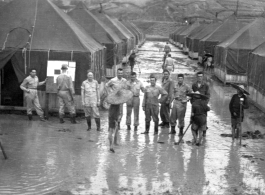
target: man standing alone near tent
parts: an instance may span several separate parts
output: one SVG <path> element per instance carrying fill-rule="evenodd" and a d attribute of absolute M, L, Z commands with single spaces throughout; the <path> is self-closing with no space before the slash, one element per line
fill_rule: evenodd
<path fill-rule="evenodd" d="M 64 123 L 64 122 L 63 118 L 65 113 L 64 112 L 65 106 L 67 107 L 71 117 L 71 123 L 76 124 L 76 119 L 75 121 L 76 113 L 74 102 L 74 98 L 73 97 L 75 93 L 71 76 L 67 75 L 68 64 L 63 64 L 61 68 L 62 72 L 57 78 L 56 80 L 57 88 L 57 93 L 59 105 L 59 115 L 60 123 Z"/>
<path fill-rule="evenodd" d="M 126 87 L 126 82 L 127 80 L 121 76 L 123 76 L 123 69 L 119 68 L 117 71 L 117 77 L 112 78 L 110 81 L 106 83 L 106 87 L 109 87 L 112 91 L 121 89 Z M 120 113 L 117 120 L 118 120 L 118 129 L 120 129 L 120 123 L 122 118 L 123 112 L 123 104 L 120 104 L 119 107 Z"/>
<path fill-rule="evenodd" d="M 210 90 L 209 85 L 205 82 L 203 80 L 204 75 L 203 72 L 198 72 L 197 75 L 197 80 L 196 82 L 192 84 L 192 89 L 194 93 L 198 92 L 203 95 L 207 96 L 208 98 L 207 100 L 203 100 L 206 101 L 206 103 L 208 103 L 210 98 Z M 206 130 L 203 130 L 203 137 L 207 136 L 206 135 L 206 132 L 208 128 L 206 122 Z"/>
<path fill-rule="evenodd" d="M 131 67 L 131 71 L 132 73 L 134 68 L 136 55 L 134 51 L 133 51 L 131 55 L 130 55 L 128 59 Z"/>
<path fill-rule="evenodd" d="M 44 82 L 39 82 L 39 80 L 37 76 L 36 75 L 36 69 L 31 69 L 30 74 L 28 77 L 26 77 L 20 86 L 20 87 L 25 93 L 25 97 L 27 104 L 27 113 L 29 120 L 32 120 L 32 108 L 35 107 L 35 109 L 40 118 L 41 121 L 45 121 L 44 117 L 44 113 L 39 103 L 37 88 L 37 87 L 45 84 L 46 82 L 46 78 Z"/>
<path fill-rule="evenodd" d="M 133 72 L 131 74 L 131 80 L 129 81 L 127 81 L 127 86 L 130 86 L 130 89 L 133 93 L 133 97 L 126 103 L 127 105 L 127 113 L 126 120 L 127 130 L 131 130 L 131 126 L 130 128 L 131 122 L 131 118 L 132 110 L 134 110 L 134 131 L 137 131 L 137 127 L 139 126 L 139 117 L 140 99 L 140 89 L 144 94 L 144 90 L 145 90 L 143 85 L 142 82 L 137 79 L 136 78 L 136 74 L 137 73 Z"/>
<path fill-rule="evenodd" d="M 90 131 L 91 129 L 91 118 L 92 116 L 95 120 L 97 128 L 97 131 L 100 131 L 100 116 L 98 107 L 100 106 L 100 96 L 99 85 L 97 81 L 93 79 L 93 74 L 92 72 L 88 72 L 87 76 L 87 80 L 83 81 L 81 88 L 81 96 L 82 104 L 84 108 L 85 116 L 87 121 L 88 129 L 86 130 Z"/>

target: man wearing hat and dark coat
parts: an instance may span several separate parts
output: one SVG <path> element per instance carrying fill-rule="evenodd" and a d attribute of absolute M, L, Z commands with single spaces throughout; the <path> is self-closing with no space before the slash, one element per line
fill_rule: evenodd
<path fill-rule="evenodd" d="M 59 105 L 59 115 L 60 123 L 64 123 L 64 122 L 63 118 L 65 113 L 64 112 L 65 107 L 67 107 L 71 117 L 71 123 L 76 124 L 76 119 L 75 121 L 76 113 L 74 102 L 74 98 L 75 92 L 71 76 L 67 75 L 68 66 L 67 64 L 63 64 L 61 68 L 62 72 L 57 78 L 56 80 L 57 88 L 57 93 Z"/>
<path fill-rule="evenodd" d="M 248 99 L 246 95 L 250 94 L 246 91 L 245 90 L 243 85 L 232 85 L 233 87 L 237 89 L 237 94 L 235 94 L 233 95 L 229 104 L 229 108 L 231 115 L 232 134 L 236 138 L 240 137 L 239 136 L 239 132 L 241 127 L 240 123 L 243 122 L 244 116 L 244 109 L 248 109 L 249 107 Z M 241 106 L 241 111 L 240 109 Z M 241 115 L 241 119 L 240 117 Z"/>
<path fill-rule="evenodd" d="M 170 73 L 168 70 L 164 70 L 163 73 L 162 83 L 162 87 L 168 94 L 168 96 L 165 102 L 161 102 L 160 113 L 160 117 L 162 121 L 163 122 L 159 124 L 159 126 L 167 128 L 169 128 L 170 116 L 170 105 L 172 98 L 174 85 L 174 81 L 170 78 Z"/>
<path fill-rule="evenodd" d="M 179 136 L 183 136 L 184 122 L 185 115 L 186 111 L 187 103 L 188 102 L 190 98 L 186 96 L 188 95 L 187 94 L 192 92 L 191 88 L 185 83 L 183 82 L 184 80 L 184 75 L 182 74 L 178 74 L 178 81 L 174 86 L 173 103 L 173 107 L 171 111 L 170 120 L 171 126 L 171 130 L 170 134 L 176 134 L 175 127 L 177 123 L 176 121 L 178 120 L 179 134 Z"/>
<path fill-rule="evenodd" d="M 192 97 L 192 102 L 191 119 L 190 123 L 192 124 L 191 128 L 193 137 L 193 143 L 197 143 L 196 144 L 198 147 L 201 143 L 201 142 L 203 135 L 203 131 L 207 130 L 206 129 L 206 124 L 207 113 L 210 109 L 211 108 L 207 105 L 206 101 L 208 98 L 207 96 L 203 95 L 198 92 L 194 92 L 196 93 L 190 93 L 186 95 Z"/>
<path fill-rule="evenodd" d="M 159 101 L 161 101 L 165 100 L 167 98 L 167 94 L 169 94 L 161 87 L 156 85 L 156 78 L 152 73 L 150 76 L 150 81 L 151 85 L 146 87 L 146 88 L 142 105 L 143 109 L 144 112 L 145 110 L 145 116 L 146 127 L 145 132 L 141 133 L 144 134 L 148 134 L 149 132 L 151 118 L 151 116 L 155 124 L 154 129 L 154 135 L 158 134 L 158 126 L 159 120 L 158 116 L 159 112 Z M 159 100 L 159 95 L 161 95 L 161 99 Z"/>
<path fill-rule="evenodd" d="M 129 61 L 129 63 L 131 67 L 131 71 L 132 73 L 134 68 L 136 55 L 134 51 L 133 51 L 131 55 L 130 55 L 128 59 Z"/>
<path fill-rule="evenodd" d="M 89 71 L 88 70 L 87 79 L 88 80 L 83 81 L 81 88 L 81 96 L 82 104 L 84 107 L 85 116 L 87 121 L 88 129 L 87 128 L 88 131 L 91 130 L 91 118 L 93 117 L 95 120 L 97 128 L 97 131 L 100 131 L 100 119 L 99 108 L 98 108 L 100 105 L 100 96 L 99 85 L 97 81 L 93 79 L 93 73 Z"/>
<path fill-rule="evenodd" d="M 209 102 L 210 96 L 210 89 L 209 85 L 205 82 L 203 81 L 204 73 L 200 71 L 201 72 L 197 72 L 197 81 L 192 84 L 192 89 L 194 92 L 198 92 L 203 95 L 207 96 L 208 98 L 209 99 L 205 100 L 207 104 Z M 207 129 L 207 127 L 206 130 L 203 131 L 203 135 L 205 138 Z"/>

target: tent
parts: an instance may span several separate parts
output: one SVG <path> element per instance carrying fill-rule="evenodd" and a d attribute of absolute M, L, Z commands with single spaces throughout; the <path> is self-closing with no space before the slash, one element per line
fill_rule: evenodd
<path fill-rule="evenodd" d="M 130 22 L 131 26 L 133 26 L 140 34 L 140 44 L 142 45 L 144 42 L 146 37 L 145 36 L 144 32 L 135 25 L 134 23 Z"/>
<path fill-rule="evenodd" d="M 86 32 L 90 35 L 96 40 L 107 48 L 106 51 L 106 68 L 111 69 L 112 69 L 112 66 L 117 64 L 121 62 L 123 56 L 122 55 L 122 46 L 123 42 L 118 36 L 112 29 L 105 25 L 96 17 L 92 14 L 82 2 L 80 2 L 74 9 L 69 12 L 68 13 L 69 16 L 76 22 L 85 29 Z"/>
<path fill-rule="evenodd" d="M 123 55 L 129 55 L 129 53 L 132 48 L 131 43 L 130 36 L 129 36 L 124 32 L 120 30 L 112 20 L 112 19 L 105 14 L 104 11 L 99 11 L 96 9 L 91 11 L 102 23 L 112 29 L 119 37 L 121 39 L 124 41 L 123 47 L 122 52 L 123 50 Z"/>
<path fill-rule="evenodd" d="M 124 21 L 120 21 L 125 27 L 126 25 L 126 29 L 127 28 L 132 32 L 135 37 L 135 43 L 136 45 L 140 44 L 141 40 L 141 34 L 137 31 L 138 30 L 134 28 L 131 24 L 131 23 Z"/>
<path fill-rule="evenodd" d="M 248 83 L 248 90 L 250 94 L 250 98 L 255 102 L 256 102 L 261 109 L 265 110 L 265 42 L 264 42 L 253 51 L 250 53 L 248 63 L 247 69 Z"/>
<path fill-rule="evenodd" d="M 245 26 L 247 24 L 238 20 L 235 15 L 232 15 L 221 25 L 211 34 L 199 41 L 199 56 L 203 56 L 204 54 L 204 52 L 214 54 L 214 47 L 237 32 L 239 30 Z"/>
<path fill-rule="evenodd" d="M 181 32 L 177 35 L 177 41 L 180 45 L 181 48 L 183 48 L 185 43 L 185 39 L 188 34 L 189 36 L 189 33 L 199 26 L 200 26 L 199 22 L 197 22 L 193 23 L 193 24 L 189 26 L 190 27 Z"/>
<path fill-rule="evenodd" d="M 0 68 L 3 72 L 7 68 L 12 67 L 14 73 L 17 79 L 14 85 L 19 88 L 19 83 L 28 75 L 31 68 L 36 68 L 40 80 L 45 80 L 47 73 L 47 61 L 50 60 L 76 61 L 75 86 L 76 94 L 80 94 L 82 81 L 86 79 L 86 73 L 88 69 L 93 70 L 95 78 L 99 81 L 105 73 L 105 49 L 89 35 L 67 15 L 49 0 L 14 0 L 0 9 L 0 43 L 1 47 L 0 56 Z M 45 99 L 40 96 L 42 105 Z M 10 74 L 5 76 L 11 76 Z M 23 100 L 23 95 L 21 99 Z M 56 102 L 56 97 L 54 101 Z"/>
<path fill-rule="evenodd" d="M 132 32 L 129 32 L 131 31 L 127 29 L 118 19 L 114 18 L 110 18 L 114 24 L 118 27 L 118 29 L 122 32 L 127 36 L 128 40 L 130 43 L 130 45 L 128 49 L 128 53 L 129 53 L 134 49 L 136 45 L 135 43 L 135 39 L 136 39 Z"/>
<path fill-rule="evenodd" d="M 185 37 L 184 46 L 184 51 L 188 51 L 187 52 L 189 51 L 189 46 L 191 41 L 190 37 L 192 37 L 196 34 L 197 34 L 203 30 L 208 25 L 206 24 L 202 24 L 200 25 L 195 28 Z"/>
<path fill-rule="evenodd" d="M 180 33 L 190 27 L 187 25 L 186 26 L 182 26 L 174 31 L 172 34 L 172 38 L 174 42 L 178 45 L 180 44 L 177 44 L 177 35 L 180 34 Z"/>
<path fill-rule="evenodd" d="M 199 41 L 205 37 L 213 33 L 221 24 L 222 23 L 213 23 L 206 26 L 201 30 L 196 33 L 188 35 L 190 36 L 188 37 L 187 38 L 187 45 L 189 49 L 189 57 L 194 58 L 198 58 L 199 45 Z"/>
<path fill-rule="evenodd" d="M 216 46 L 214 56 L 215 74 L 220 80 L 224 82 L 243 83 L 247 83 L 247 66 L 249 55 L 255 48 L 265 41 L 265 18 L 257 18 L 252 22 L 239 30 L 232 36 L 218 45 Z"/>

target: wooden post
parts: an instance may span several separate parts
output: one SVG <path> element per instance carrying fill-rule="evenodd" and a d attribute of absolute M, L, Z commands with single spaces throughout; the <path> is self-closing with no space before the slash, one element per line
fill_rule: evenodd
<path fill-rule="evenodd" d="M 46 92 L 45 95 L 45 116 L 48 121 L 49 118 L 49 93 Z"/>

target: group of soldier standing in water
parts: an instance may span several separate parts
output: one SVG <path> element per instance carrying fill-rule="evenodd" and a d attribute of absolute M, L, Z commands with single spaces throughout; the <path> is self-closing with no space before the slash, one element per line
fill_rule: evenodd
<path fill-rule="evenodd" d="M 134 131 L 138 130 L 139 123 L 140 101 L 140 92 L 144 93 L 144 97 L 142 103 L 142 109 L 145 114 L 145 131 L 141 134 L 149 134 L 151 119 L 154 123 L 154 135 L 157 135 L 159 126 L 162 128 L 170 128 L 169 134 L 176 135 L 176 125 L 178 128 L 178 135 L 182 138 L 185 125 L 185 117 L 188 101 L 192 104 L 190 123 L 193 136 L 193 143 L 199 146 L 201 144 L 202 138 L 206 136 L 207 126 L 207 113 L 210 109 L 208 105 L 210 97 L 210 92 L 209 85 L 204 80 L 204 72 L 196 72 L 197 80 L 190 87 L 185 81 L 184 74 L 177 74 L 177 80 L 173 80 L 170 76 L 172 70 L 168 65 L 165 58 L 163 66 L 163 71 L 162 86 L 157 85 L 157 77 L 152 73 L 149 78 L 150 84 L 149 86 L 144 87 L 141 81 L 137 79 L 137 74 L 132 71 L 129 80 L 123 78 L 123 69 L 117 69 L 117 76 L 109 80 L 106 84 L 106 88 L 110 88 L 113 91 L 118 91 L 123 89 L 128 90 L 132 93 L 132 97 L 125 102 L 127 109 L 126 120 L 127 130 L 131 130 L 131 120 L 132 110 L 134 113 Z M 97 132 L 101 130 L 99 107 L 101 103 L 100 98 L 99 84 L 93 77 L 93 73 L 88 71 L 86 80 L 82 82 L 81 91 L 81 99 L 88 128 L 86 130 L 91 131 L 91 121 L 94 117 L 97 127 Z M 75 93 L 71 77 L 67 75 L 68 65 L 62 65 L 61 69 L 62 73 L 58 77 L 56 81 L 57 87 L 57 92 L 59 103 L 59 122 L 64 124 L 64 108 L 67 107 L 71 117 L 71 123 L 76 124 L 76 112 L 74 104 L 74 97 Z M 27 104 L 27 113 L 29 120 L 32 120 L 32 108 L 35 107 L 37 113 L 40 117 L 41 121 L 45 121 L 44 114 L 40 106 L 37 93 L 37 86 L 45 84 L 47 81 L 39 82 L 35 69 L 32 69 L 29 76 L 25 79 L 21 85 L 21 89 L 25 91 L 25 96 Z M 123 114 L 123 104 L 110 104 L 109 111 L 109 131 L 110 151 L 114 152 L 113 145 L 117 143 L 117 133 L 120 128 L 120 125 Z M 229 106 L 232 120 L 232 129 L 238 130 L 238 125 L 243 119 L 243 115 L 239 109 L 240 105 L 245 109 L 248 108 L 248 104 L 245 92 L 243 88 L 238 86 L 238 93 L 233 96 Z M 159 125 L 159 114 L 160 113 L 161 122 Z M 171 55 L 165 50 L 167 56 Z M 173 72 L 174 70 L 174 62 L 173 64 Z"/>

